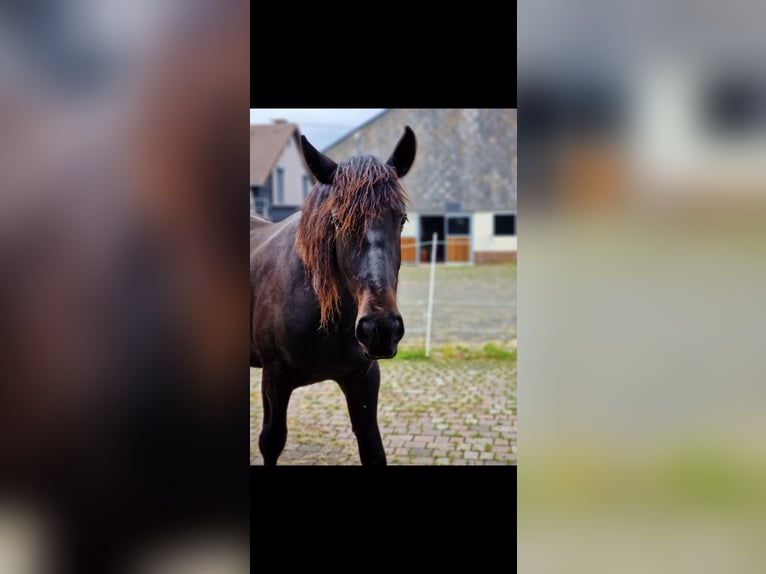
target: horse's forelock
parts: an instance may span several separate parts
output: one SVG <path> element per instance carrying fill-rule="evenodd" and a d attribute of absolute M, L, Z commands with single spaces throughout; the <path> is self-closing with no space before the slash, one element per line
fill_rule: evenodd
<path fill-rule="evenodd" d="M 392 211 L 403 210 L 408 200 L 393 167 L 383 163 L 371 156 L 359 156 L 339 164 L 332 185 L 318 184 L 314 187 L 305 202 L 297 236 L 297 248 L 318 298 L 320 306 L 320 327 L 326 330 L 339 312 L 340 293 L 336 279 L 336 271 L 333 265 L 336 233 L 344 237 L 363 237 L 369 224 L 379 221 Z"/>

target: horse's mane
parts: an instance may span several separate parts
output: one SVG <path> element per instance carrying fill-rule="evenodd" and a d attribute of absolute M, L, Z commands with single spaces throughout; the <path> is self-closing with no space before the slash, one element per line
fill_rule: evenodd
<path fill-rule="evenodd" d="M 364 155 L 339 163 L 331 186 L 317 182 L 305 202 L 296 238 L 297 251 L 303 262 L 320 305 L 320 328 L 327 330 L 339 313 L 340 292 L 334 263 L 336 238 L 362 240 L 370 223 L 379 221 L 392 211 L 403 211 L 408 200 L 393 167 L 383 163 L 371 156 Z"/>

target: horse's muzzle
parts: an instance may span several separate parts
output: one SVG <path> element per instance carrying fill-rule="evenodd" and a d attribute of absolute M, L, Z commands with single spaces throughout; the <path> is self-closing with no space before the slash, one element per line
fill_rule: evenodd
<path fill-rule="evenodd" d="M 396 312 L 382 317 L 378 317 L 371 315 L 364 315 L 358 319 L 356 327 L 356 336 L 363 349 L 370 358 L 374 359 L 391 358 L 396 355 L 398 344 L 404 334 L 404 325 L 401 315 Z"/>

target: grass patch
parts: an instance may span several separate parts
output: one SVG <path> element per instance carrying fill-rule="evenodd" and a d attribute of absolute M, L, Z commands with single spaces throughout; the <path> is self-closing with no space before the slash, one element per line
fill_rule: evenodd
<path fill-rule="evenodd" d="M 451 360 L 457 359 L 466 360 L 480 360 L 484 359 L 510 361 L 516 361 L 517 357 L 517 353 L 516 349 L 504 349 L 493 343 L 488 343 L 480 348 L 471 348 L 461 345 L 453 345 L 448 343 L 440 347 L 432 348 L 429 357 L 425 357 L 425 349 L 421 347 L 400 348 L 393 360 L 416 361 L 425 361 L 434 359 Z"/>
<path fill-rule="evenodd" d="M 416 361 L 421 360 L 428 360 L 431 358 L 425 356 L 425 348 L 409 348 L 411 349 L 400 348 L 394 358 L 394 360 Z"/>
<path fill-rule="evenodd" d="M 507 350 L 499 348 L 493 343 L 488 343 L 481 349 L 486 357 L 486 358 L 497 359 L 511 360 L 515 361 L 517 358 L 517 350 L 515 349 Z"/>

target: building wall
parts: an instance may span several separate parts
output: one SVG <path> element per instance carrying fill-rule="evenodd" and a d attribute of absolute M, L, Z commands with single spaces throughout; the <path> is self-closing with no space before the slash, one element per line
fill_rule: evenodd
<path fill-rule="evenodd" d="M 272 173 L 272 182 L 273 180 L 272 193 L 273 205 L 303 206 L 303 188 L 302 177 L 309 174 L 304 168 L 301 158 L 302 157 L 294 138 L 290 138 Z M 280 167 L 284 169 L 285 186 L 284 191 L 284 201 L 278 204 L 276 184 L 277 180 L 276 169 Z"/>
<path fill-rule="evenodd" d="M 370 154 L 386 161 L 407 124 L 415 131 L 418 147 L 414 165 L 402 182 L 411 199 L 410 211 L 425 213 L 444 213 L 448 211 L 515 210 L 517 194 L 516 182 L 517 166 L 516 109 L 392 109 L 384 112 L 345 138 L 322 150 L 333 159 L 340 162 L 355 155 Z"/>
<path fill-rule="evenodd" d="M 494 215 L 499 212 L 484 211 L 473 213 L 473 237 L 474 263 L 479 264 L 517 262 L 517 252 L 518 240 L 516 235 L 512 236 L 502 235 L 498 236 L 494 234 Z"/>
<path fill-rule="evenodd" d="M 419 237 L 419 214 L 408 211 L 407 215 L 408 219 L 404 226 L 402 230 L 402 237 Z"/>
<path fill-rule="evenodd" d="M 494 236 L 494 216 L 496 212 L 483 211 L 474 213 L 473 218 L 474 229 L 473 238 L 474 251 L 490 252 L 507 251 L 517 251 L 517 236 Z"/>
<path fill-rule="evenodd" d="M 494 218 L 496 214 L 507 214 L 516 212 L 504 211 L 499 212 L 491 211 L 481 211 L 470 214 L 472 223 L 471 247 L 473 254 L 473 262 L 477 264 L 515 262 L 518 243 L 517 236 L 494 235 Z M 420 225 L 418 213 L 408 212 L 409 222 L 405 224 L 402 232 L 403 260 L 409 262 L 421 261 Z"/>
<path fill-rule="evenodd" d="M 273 176 L 270 175 L 262 186 L 251 186 L 250 190 L 251 198 L 251 209 L 254 202 L 254 198 L 262 198 L 266 200 L 267 206 L 267 212 L 265 216 L 270 219 L 270 213 L 272 206 L 272 192 L 271 192 Z"/>

